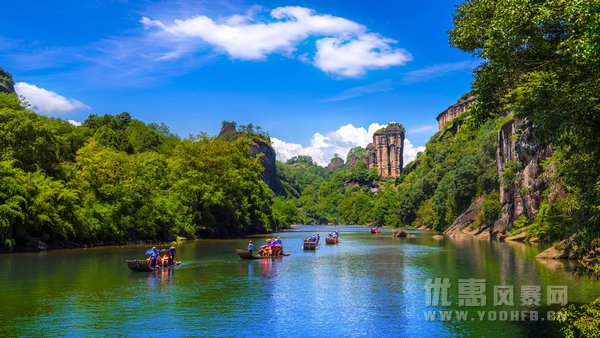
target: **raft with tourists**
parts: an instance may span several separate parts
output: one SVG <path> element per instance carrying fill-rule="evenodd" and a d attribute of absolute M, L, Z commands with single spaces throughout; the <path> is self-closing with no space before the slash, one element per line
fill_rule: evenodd
<path fill-rule="evenodd" d="M 338 244 L 339 242 L 339 233 L 337 230 L 333 230 L 335 231 L 329 233 L 327 238 L 326 239 L 326 244 L 329 245 L 334 244 Z"/>
<path fill-rule="evenodd" d="M 168 265 L 152 267 L 149 265 L 147 260 L 127 260 L 126 263 L 129 268 L 130 269 L 134 271 L 148 272 L 153 271 L 165 269 L 180 265 L 181 265 L 181 261 L 172 262 L 174 263 L 172 265 Z"/>
<path fill-rule="evenodd" d="M 303 243 L 303 250 L 316 250 L 318 247 L 320 239 L 320 235 L 318 234 L 314 235 L 313 235 L 305 239 Z"/>
<path fill-rule="evenodd" d="M 326 244 L 330 245 L 331 244 L 338 244 L 339 241 L 338 238 L 337 238 L 330 237 L 326 238 Z"/>
<path fill-rule="evenodd" d="M 373 234 L 380 234 L 381 232 L 381 230 L 377 227 L 372 227 L 370 231 L 372 235 Z"/>
<path fill-rule="evenodd" d="M 155 246 L 145 252 L 145 254 L 149 257 L 145 260 L 126 260 L 127 267 L 134 271 L 139 271 L 146 272 L 167 269 L 181 264 L 181 261 L 175 261 L 176 250 L 174 246 L 169 247 L 171 248 L 158 250 Z M 161 252 L 163 254 L 161 257 Z"/>
<path fill-rule="evenodd" d="M 267 244 L 261 246 L 257 256 L 253 254 L 254 245 L 251 240 L 249 244 L 247 250 L 241 249 L 236 249 L 236 253 L 243 259 L 254 260 L 252 259 L 257 259 L 276 258 L 291 255 L 288 253 L 283 253 L 283 247 L 281 237 L 274 238 L 270 239 L 267 239 Z"/>

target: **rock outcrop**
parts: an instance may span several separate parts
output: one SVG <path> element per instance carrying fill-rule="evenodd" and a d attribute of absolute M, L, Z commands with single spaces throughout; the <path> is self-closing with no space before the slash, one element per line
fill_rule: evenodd
<path fill-rule="evenodd" d="M 501 127 L 497 137 L 498 144 L 496 157 L 497 173 L 501 179 L 500 190 L 501 213 L 492 230 L 493 233 L 506 233 L 510 231 L 515 220 L 522 215 L 526 215 L 529 220 L 533 219 L 538 212 L 543 198 L 543 193 L 548 185 L 548 179 L 543 175 L 542 162 L 552 154 L 551 146 L 538 144 L 534 140 L 531 129 L 527 122 L 521 119 L 512 119 Z"/>
<path fill-rule="evenodd" d="M 264 169 L 262 180 L 277 194 L 282 193 L 283 189 L 279 180 L 277 176 L 276 154 L 272 146 L 264 140 L 259 138 L 260 139 L 254 139 L 254 144 L 250 145 L 251 152 L 254 157 L 256 157 L 262 154 L 261 159 L 261 163 Z"/>
<path fill-rule="evenodd" d="M 344 167 L 344 160 L 341 158 L 337 156 L 336 156 L 334 157 L 333 157 L 327 167 L 327 171 L 328 169 L 330 172 L 334 172 Z"/>
<path fill-rule="evenodd" d="M 481 197 L 473 202 L 452 224 L 445 232 L 449 237 L 456 238 L 473 236 L 482 239 L 496 238 L 511 241 L 523 241 L 528 237 L 525 229 L 504 238 L 511 230 L 515 221 L 522 215 L 526 216 L 528 220 L 533 220 L 539 211 L 544 192 L 548 188 L 549 174 L 543 174 L 542 162 L 552 154 L 551 146 L 535 143 L 530 126 L 527 121 L 520 119 L 512 119 L 501 127 L 497 135 L 496 168 L 500 181 L 500 197 L 501 211 L 498 218 L 493 225 L 479 228 L 472 228 L 485 198 Z"/>
<path fill-rule="evenodd" d="M 450 106 L 436 117 L 436 119 L 438 122 L 439 131 L 444 130 L 445 126 L 451 121 L 462 113 L 466 111 L 470 104 L 475 100 L 475 96 L 470 96 Z"/>
<path fill-rule="evenodd" d="M 283 193 L 283 188 L 277 174 L 276 157 L 276 153 L 272 146 L 271 146 L 269 137 L 253 134 L 248 134 L 252 141 L 249 146 L 250 146 L 251 155 L 254 157 L 260 157 L 261 163 L 264 169 L 262 180 L 277 194 Z M 242 132 L 238 132 L 235 123 L 229 122 L 223 122 L 222 128 L 218 136 L 218 137 L 226 140 L 233 141 L 242 134 Z"/>
<path fill-rule="evenodd" d="M 569 257 L 569 252 L 566 250 L 557 248 L 553 246 L 552 246 L 535 256 L 536 258 L 541 259 L 568 259 Z"/>
<path fill-rule="evenodd" d="M 477 199 L 443 232 L 451 238 L 461 238 L 474 236 L 483 239 L 490 239 L 488 228 L 478 227 L 472 227 L 473 223 L 475 222 L 485 199 L 483 196 Z"/>
<path fill-rule="evenodd" d="M 374 133 L 373 138 L 373 142 L 367 146 L 367 164 L 369 169 L 376 168 L 379 176 L 383 178 L 389 177 L 394 178 L 399 177 L 402 171 L 403 163 L 403 144 L 405 136 L 405 130 L 400 124 L 391 123 L 386 127 L 381 129 Z"/>
<path fill-rule="evenodd" d="M 351 168 L 359 162 L 362 161 L 366 161 L 366 157 L 362 157 L 356 154 L 353 154 L 353 155 L 349 157 L 344 167 L 345 169 L 349 169 Z"/>
<path fill-rule="evenodd" d="M 0 93 L 15 93 L 14 86 L 14 82 L 11 74 L 5 71 L 1 68 L 0 69 Z"/>
<path fill-rule="evenodd" d="M 366 160 L 367 153 L 366 149 L 359 146 L 359 147 L 352 148 L 349 152 L 347 156 L 346 162 L 344 166 L 344 169 L 349 169 L 353 167 L 358 163 L 362 161 L 366 164 Z"/>

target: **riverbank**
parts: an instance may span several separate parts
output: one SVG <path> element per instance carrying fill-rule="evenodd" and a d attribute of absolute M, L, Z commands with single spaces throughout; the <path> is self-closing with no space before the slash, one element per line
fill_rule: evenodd
<path fill-rule="evenodd" d="M 43 252 L 46 251 L 61 250 L 84 249 L 98 247 L 115 247 L 137 245 L 167 246 L 179 243 L 183 241 L 195 240 L 184 238 L 174 240 L 176 241 L 165 242 L 146 240 L 119 241 L 101 242 L 81 244 L 73 242 L 67 242 L 63 244 L 47 244 L 37 238 L 33 238 L 29 241 L 27 246 L 17 246 L 9 248 L 0 248 L 0 254 L 27 253 Z"/>

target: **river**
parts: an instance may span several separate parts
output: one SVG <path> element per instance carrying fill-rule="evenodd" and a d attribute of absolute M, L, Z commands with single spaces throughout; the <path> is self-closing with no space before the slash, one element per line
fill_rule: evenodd
<path fill-rule="evenodd" d="M 302 226 L 276 235 L 282 236 L 288 257 L 252 261 L 242 260 L 235 254 L 235 249 L 245 247 L 249 239 L 229 240 L 198 240 L 178 244 L 177 254 L 183 265 L 165 271 L 146 273 L 129 271 L 125 264 L 126 259 L 144 258 L 146 247 L 132 246 L 53 251 L 33 254 L 0 255 L 0 287 L 2 291 L 0 336 L 107 336 L 122 335 L 145 336 L 187 336 L 192 335 L 229 336 L 477 336 L 556 336 L 556 324 L 545 319 L 546 311 L 556 309 L 558 305 L 548 306 L 547 286 L 566 286 L 569 304 L 587 303 L 600 295 L 600 281 L 573 276 L 573 262 L 540 261 L 533 258 L 542 248 L 527 245 L 469 240 L 433 239 L 430 232 L 411 231 L 417 238 L 391 239 L 391 228 L 376 237 L 363 227 L 341 227 L 339 245 L 325 245 L 323 236 L 333 227 Z M 459 279 L 485 279 L 485 306 L 459 306 L 459 299 L 469 294 L 459 290 Z M 451 284 L 448 293 L 449 307 L 439 303 L 427 304 L 426 280 L 446 277 Z M 520 289 L 526 285 L 540 286 L 541 290 L 540 306 L 521 306 Z M 494 306 L 494 285 L 513 285 L 514 306 L 502 305 Z M 316 252 L 303 252 L 301 246 L 304 236 L 319 231 L 323 242 Z M 446 321 L 439 319 L 436 311 L 469 311 L 466 319 Z M 538 321 L 520 317 L 522 313 L 531 316 L 531 311 L 539 311 Z M 267 237 L 252 237 L 256 243 Z M 486 311 L 482 320 L 477 311 Z"/>

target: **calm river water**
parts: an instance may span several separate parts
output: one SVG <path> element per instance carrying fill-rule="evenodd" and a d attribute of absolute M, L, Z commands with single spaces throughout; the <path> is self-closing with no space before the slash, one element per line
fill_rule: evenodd
<path fill-rule="evenodd" d="M 0 336 L 108 336 L 121 335 L 144 336 L 416 336 L 557 336 L 555 325 L 543 319 L 547 310 L 554 310 L 556 306 L 547 307 L 547 286 L 567 286 L 569 303 L 588 302 L 600 295 L 600 282 L 571 275 L 572 263 L 537 261 L 534 257 L 542 248 L 516 244 L 463 240 L 433 240 L 430 232 L 413 232 L 418 238 L 393 240 L 387 228 L 381 236 L 371 235 L 365 227 L 342 227 L 339 245 L 321 245 L 316 252 L 302 252 L 301 239 L 317 230 L 322 237 L 334 228 L 305 226 L 279 233 L 290 256 L 272 260 L 241 261 L 234 249 L 245 247 L 248 240 L 199 240 L 178 245 L 178 259 L 184 260 L 182 265 L 168 271 L 146 273 L 129 271 L 125 264 L 126 259 L 144 258 L 145 247 L 135 246 L 53 251 L 45 253 L 0 255 L 0 289 L 2 293 L 0 304 Z M 486 306 L 460 306 L 458 280 L 469 278 L 486 279 Z M 435 278 L 448 278 L 451 284 L 448 295 L 451 306 L 426 306 L 426 280 Z M 514 306 L 494 306 L 493 285 L 514 285 Z M 521 306 L 520 291 L 522 285 L 539 285 L 542 292 L 540 306 Z M 501 312 L 538 310 L 539 320 L 501 320 Z M 431 320 L 431 312 L 454 311 L 469 311 L 467 320 Z M 487 311 L 482 321 L 476 311 Z M 266 237 L 253 237 L 256 243 Z"/>

